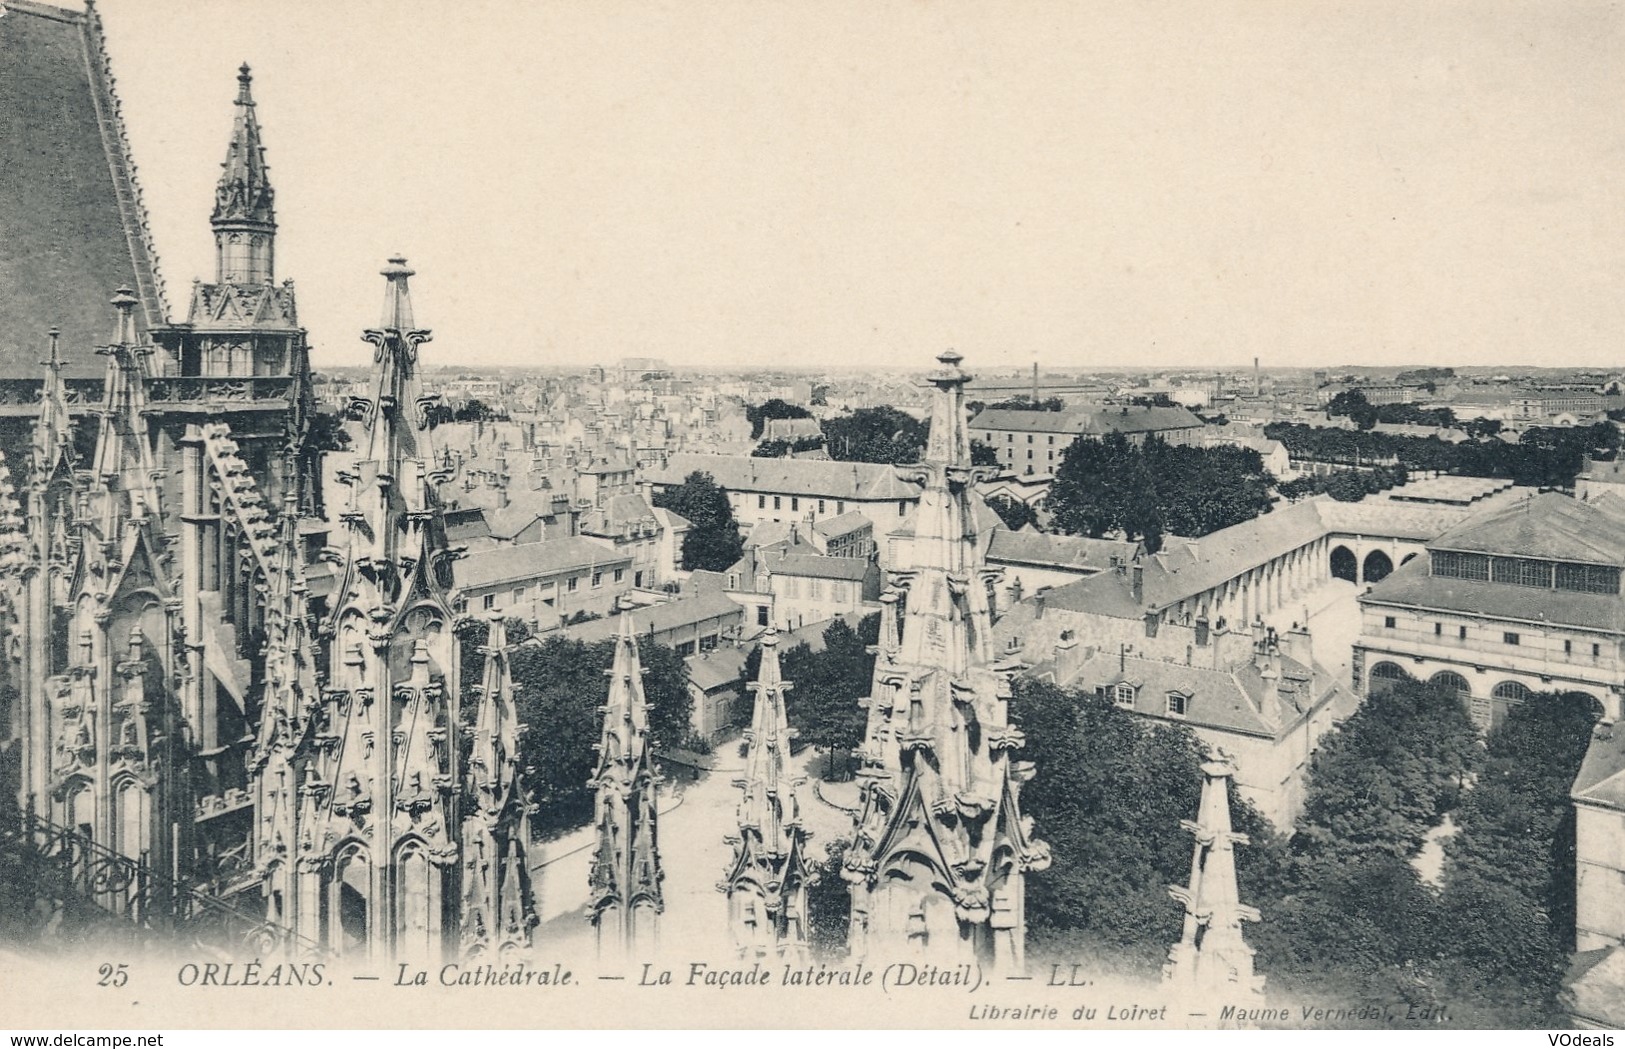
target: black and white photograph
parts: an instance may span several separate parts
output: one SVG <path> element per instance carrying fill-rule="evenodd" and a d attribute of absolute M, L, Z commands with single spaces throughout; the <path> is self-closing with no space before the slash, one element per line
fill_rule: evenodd
<path fill-rule="evenodd" d="M 1556 1045 L 1607 1045 L 1625 1018 L 1625 274 L 1625 11 L 1616 0 L 1127 0 L 1119 5 L 1037 0 L 542 0 L 0 0 L 0 1027 L 15 1045 L 166 1045 L 163 1032 L 562 1030 L 643 1028 L 1153 1032 L 1263 1031 L 1542 1032 Z"/>

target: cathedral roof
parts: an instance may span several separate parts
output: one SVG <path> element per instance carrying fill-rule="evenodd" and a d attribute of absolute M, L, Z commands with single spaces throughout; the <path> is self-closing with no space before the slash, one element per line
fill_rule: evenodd
<path fill-rule="evenodd" d="M 161 284 L 108 67 L 97 16 L 22 0 L 7 0 L 0 18 L 0 170 L 5 172 L 5 189 L 0 194 L 0 359 L 0 378 L 35 378 L 44 372 L 39 362 L 47 329 L 60 327 L 67 378 L 99 377 L 104 369 L 89 349 L 107 343 L 114 319 L 106 303 L 114 290 L 128 284 L 137 295 L 137 330 L 144 331 L 166 319 Z"/>

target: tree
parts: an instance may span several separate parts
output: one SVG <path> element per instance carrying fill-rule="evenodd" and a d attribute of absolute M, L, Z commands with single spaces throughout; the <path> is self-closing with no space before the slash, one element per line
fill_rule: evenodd
<path fill-rule="evenodd" d="M 1117 532 L 1143 542 L 1150 553 L 1159 550 L 1164 532 L 1191 537 L 1202 536 L 1267 512 L 1271 505 L 1270 488 L 1273 482 L 1255 451 L 1232 446 L 1196 447 L 1170 445 L 1155 435 L 1136 446 L 1116 432 L 1103 440 L 1079 439 L 1066 450 L 1049 498 L 1053 527 L 1059 531 L 1098 537 Z"/>
<path fill-rule="evenodd" d="M 506 413 L 499 413 L 491 408 L 482 401 L 477 399 L 470 399 L 453 411 L 454 420 L 460 422 L 483 422 L 507 418 Z"/>
<path fill-rule="evenodd" d="M 683 484 L 656 494 L 653 501 L 657 507 L 669 509 L 688 520 L 692 526 L 684 538 L 682 552 L 682 569 L 690 570 L 724 571 L 738 561 L 743 553 L 743 541 L 726 494 L 708 473 L 695 471 L 686 478 Z"/>
<path fill-rule="evenodd" d="M 812 413 L 806 408 L 774 397 L 761 405 L 747 405 L 746 416 L 752 427 L 751 439 L 755 440 L 760 439 L 764 431 L 766 422 L 771 419 L 795 419 L 812 418 Z"/>
<path fill-rule="evenodd" d="M 999 467 L 999 463 L 996 449 L 980 440 L 973 438 L 971 444 L 971 457 L 973 465 L 982 466 Z"/>
<path fill-rule="evenodd" d="M 798 733 L 799 742 L 826 749 L 826 778 L 832 778 L 836 770 L 834 759 L 836 751 L 849 750 L 861 743 L 866 726 L 866 715 L 858 700 L 869 694 L 875 658 L 867 649 L 878 642 L 879 614 L 874 612 L 860 621 L 856 631 L 842 619 L 833 620 L 822 633 L 823 648 L 816 652 L 805 642 L 780 651 L 781 673 L 794 684 L 786 699 L 787 718 Z M 744 681 L 754 681 L 760 665 L 760 647 L 748 653 L 744 666 Z"/>
<path fill-rule="evenodd" d="M 832 459 L 843 461 L 899 464 L 917 462 L 923 453 L 928 435 L 928 425 L 900 410 L 889 406 L 859 409 L 851 413 L 825 419 L 822 424 L 826 447 Z"/>
<path fill-rule="evenodd" d="M 1462 963 L 1478 980 L 1523 982 L 1555 995 L 1574 932 L 1575 816 L 1568 792 L 1589 745 L 1597 714 L 1589 697 L 1542 692 L 1523 699 L 1488 736 L 1483 767 L 1455 816 L 1459 830 L 1446 849 L 1445 887 L 1440 901 L 1441 930 Z"/>
<path fill-rule="evenodd" d="M 587 783 L 595 768 L 602 723 L 598 709 L 608 693 L 605 673 L 613 663 L 615 641 L 587 643 L 553 634 L 538 642 L 511 645 L 510 662 L 520 723 L 526 727 L 518 742 L 526 787 L 538 807 L 532 819 L 533 832 L 539 836 L 567 831 L 586 824 L 592 814 L 593 794 Z M 639 648 L 649 709 L 651 745 L 662 748 L 680 744 L 689 732 L 692 700 L 688 690 L 685 664 L 672 649 L 646 642 Z M 479 650 L 489 636 L 486 623 L 474 619 L 460 632 L 460 668 L 464 716 L 473 716 L 474 691 L 482 681 L 484 657 Z"/>
<path fill-rule="evenodd" d="M 787 712 L 805 742 L 826 751 L 826 779 L 834 776 L 834 755 L 837 750 L 849 750 L 862 742 L 867 715 L 857 701 L 869 693 L 874 660 L 857 633 L 843 619 L 835 619 L 823 632 L 824 650 L 815 657 L 809 655 L 798 661 L 800 678 L 791 678 L 795 686 L 788 695 L 790 708 Z"/>
<path fill-rule="evenodd" d="M 823 446 L 823 439 L 820 435 L 792 439 L 779 438 L 762 442 L 751 452 L 752 457 L 769 458 L 783 458 L 799 452 L 814 450 Z"/>
<path fill-rule="evenodd" d="M 988 500 L 988 504 L 999 516 L 1005 527 L 1013 531 L 1030 526 L 1037 527 L 1037 513 L 1031 506 L 1018 500 L 1002 497 L 996 497 Z"/>
<path fill-rule="evenodd" d="M 1149 724 L 1097 694 L 1023 677 L 1014 681 L 1010 712 L 1026 738 L 1019 757 L 1035 762 L 1038 773 L 1022 792 L 1023 812 L 1034 820 L 1036 834 L 1050 844 L 1054 860 L 1048 870 L 1029 876 L 1026 909 L 1036 944 L 1108 947 L 1150 973 L 1161 964 L 1168 946 L 1179 939 L 1182 913 L 1167 895 L 1167 885 L 1184 883 L 1190 876 L 1191 838 L 1180 822 L 1196 817 L 1206 750 L 1186 727 Z M 1233 821 L 1255 843 L 1241 855 L 1278 849 L 1270 827 L 1250 805 L 1232 793 Z"/>
<path fill-rule="evenodd" d="M 1371 406 L 1363 392 L 1357 389 L 1351 389 L 1340 392 L 1331 399 L 1327 409 L 1328 415 L 1352 418 L 1360 430 L 1370 430 L 1378 420 L 1376 409 Z"/>
<path fill-rule="evenodd" d="M 1457 802 L 1463 780 L 1474 770 L 1479 759 L 1478 736 L 1456 691 L 1443 686 L 1423 683 L 1406 678 L 1370 695 L 1340 727 L 1325 736 L 1312 760 L 1301 828 L 1304 834 L 1341 854 L 1370 850 L 1406 857 L 1414 853 L 1431 827 Z"/>

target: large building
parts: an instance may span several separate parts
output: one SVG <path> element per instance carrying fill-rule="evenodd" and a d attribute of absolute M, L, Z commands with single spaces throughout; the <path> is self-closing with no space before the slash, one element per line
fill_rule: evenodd
<path fill-rule="evenodd" d="M 1118 433 L 1137 445 L 1153 434 L 1171 444 L 1198 444 L 1205 424 L 1184 407 L 1146 407 L 1122 405 L 1057 412 L 988 408 L 969 422 L 973 437 L 993 449 L 1000 466 L 1019 474 L 1052 474 L 1062 462 L 1065 450 L 1080 437 L 1101 439 Z"/>
<path fill-rule="evenodd" d="M 919 500 L 919 490 L 902 479 L 893 465 L 728 455 L 679 454 L 673 455 L 664 467 L 649 471 L 643 480 L 657 493 L 679 485 L 695 472 L 709 475 L 727 494 L 736 520 L 744 530 L 764 521 L 817 523 L 855 511 L 863 513 L 874 524 L 877 534 L 887 534 L 906 519 Z"/>
<path fill-rule="evenodd" d="M 1426 556 L 1404 564 L 1361 596 L 1361 635 L 1355 651 L 1355 683 L 1375 687 L 1404 675 L 1445 684 L 1458 692 L 1482 729 L 1494 726 L 1511 706 L 1534 692 L 1579 692 L 1591 697 L 1610 718 L 1617 720 L 1625 687 L 1625 602 L 1621 601 L 1621 573 L 1625 563 L 1625 520 L 1599 507 L 1553 492 L 1475 516 L 1426 543 Z"/>

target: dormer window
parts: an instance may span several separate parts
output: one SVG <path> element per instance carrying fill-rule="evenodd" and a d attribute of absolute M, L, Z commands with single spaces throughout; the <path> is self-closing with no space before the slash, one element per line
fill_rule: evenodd
<path fill-rule="evenodd" d="M 1172 717 L 1186 717 L 1188 712 L 1190 696 L 1177 691 L 1168 691 L 1166 695 L 1166 713 Z"/>
<path fill-rule="evenodd" d="M 1135 689 L 1132 684 L 1125 682 L 1115 686 L 1113 690 L 1113 699 L 1117 706 L 1133 706 L 1135 697 Z"/>

